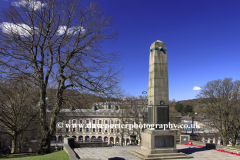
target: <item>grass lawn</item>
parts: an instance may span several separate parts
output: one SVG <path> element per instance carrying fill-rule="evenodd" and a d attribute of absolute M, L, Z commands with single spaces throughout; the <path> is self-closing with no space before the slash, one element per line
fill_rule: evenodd
<path fill-rule="evenodd" d="M 230 146 L 233 148 L 240 149 L 240 146 Z"/>
<path fill-rule="evenodd" d="M 69 157 L 67 153 L 63 150 L 60 151 L 44 155 L 36 155 L 27 157 L 17 158 L 6 158 L 2 159 L 2 157 L 0 160 L 69 160 Z"/>

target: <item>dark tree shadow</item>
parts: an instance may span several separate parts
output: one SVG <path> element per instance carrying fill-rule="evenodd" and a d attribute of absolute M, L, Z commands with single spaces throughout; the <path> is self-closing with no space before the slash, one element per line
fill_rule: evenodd
<path fill-rule="evenodd" d="M 213 149 L 205 148 L 199 148 L 195 147 L 197 148 L 188 148 L 180 149 L 177 151 L 187 154 L 191 154 L 195 152 L 199 152 L 208 150 L 212 150 Z"/>
<path fill-rule="evenodd" d="M 108 158 L 108 160 L 126 160 L 124 158 L 118 157 L 114 157 L 112 158 Z"/>

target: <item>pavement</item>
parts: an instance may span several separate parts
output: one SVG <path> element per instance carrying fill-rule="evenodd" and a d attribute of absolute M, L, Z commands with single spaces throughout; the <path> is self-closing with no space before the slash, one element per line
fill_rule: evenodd
<path fill-rule="evenodd" d="M 81 160 L 107 160 L 110 158 L 118 157 L 119 159 L 120 160 L 141 160 L 127 152 L 140 149 L 140 146 L 114 146 L 112 147 L 106 147 L 86 148 L 76 148 L 74 149 L 76 153 L 77 153 Z M 200 148 L 191 146 L 183 145 L 177 145 L 177 149 L 179 149 L 179 151 L 194 157 L 190 159 L 199 160 L 240 160 L 240 156 L 234 155 L 228 153 L 220 152 L 210 149 Z M 177 159 L 180 160 L 187 160 L 185 159 Z"/>

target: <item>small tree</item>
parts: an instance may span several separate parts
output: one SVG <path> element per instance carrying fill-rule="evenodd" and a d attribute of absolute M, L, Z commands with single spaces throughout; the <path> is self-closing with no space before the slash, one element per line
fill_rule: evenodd
<path fill-rule="evenodd" d="M 182 112 L 184 108 L 183 104 L 178 102 L 177 102 L 175 106 L 176 107 L 174 107 L 177 112 Z"/>
<path fill-rule="evenodd" d="M 232 81 L 232 78 L 226 78 L 222 80 L 221 79 L 208 82 L 202 89 L 198 95 L 199 101 L 202 113 L 208 117 L 211 121 L 213 123 L 209 124 L 214 128 L 217 128 L 222 139 L 223 143 L 223 145 L 226 145 L 228 137 L 232 134 L 233 134 L 233 126 L 236 126 L 238 128 L 239 123 L 235 121 L 240 119 L 239 118 L 239 109 L 240 85 L 240 81 Z"/>
<path fill-rule="evenodd" d="M 183 110 L 184 113 L 190 113 L 188 112 L 192 113 L 193 111 L 193 106 L 189 105 L 186 105 Z"/>
<path fill-rule="evenodd" d="M 140 124 L 142 124 L 146 122 L 148 117 L 147 106 L 147 101 L 146 97 L 141 96 L 137 97 L 131 96 L 126 96 L 122 102 L 121 106 L 121 110 L 119 113 L 119 118 L 122 124 L 126 125 L 127 124 L 134 124 L 134 122 L 139 125 Z M 141 141 L 141 132 L 144 131 L 144 128 L 134 128 L 134 125 L 133 128 L 132 127 L 130 131 L 128 126 L 128 128 L 121 128 L 120 131 L 121 145 L 123 145 L 123 139 L 125 134 L 136 134 L 139 138 Z"/>
<path fill-rule="evenodd" d="M 15 153 L 19 152 L 17 143 L 19 135 L 21 135 L 30 130 L 34 128 L 30 126 L 37 122 L 37 118 L 39 114 L 39 111 L 37 107 L 38 97 L 37 90 L 32 87 L 21 81 L 15 80 L 16 81 L 11 80 L 6 82 L 1 81 L 0 86 L 0 97 L 1 95 L 0 102 L 0 115 L 1 113 L 0 120 L 0 127 L 2 128 L 0 131 L 1 134 L 5 134 L 9 135 L 12 139 L 12 148 L 11 153 Z"/>

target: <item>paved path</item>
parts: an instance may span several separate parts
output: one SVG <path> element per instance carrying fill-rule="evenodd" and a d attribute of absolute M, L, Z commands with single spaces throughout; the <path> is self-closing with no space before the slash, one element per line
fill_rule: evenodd
<path fill-rule="evenodd" d="M 123 158 L 126 160 L 138 160 L 140 159 L 134 156 L 129 153 L 128 152 L 128 151 L 135 150 L 139 149 L 141 147 L 137 146 L 122 146 L 124 147 L 118 146 L 114 146 L 112 147 L 107 147 L 89 148 L 76 148 L 74 149 L 77 154 L 79 155 L 80 159 L 85 160 L 85 159 L 88 160 L 108 160 L 108 158 L 118 157 Z"/>
<path fill-rule="evenodd" d="M 190 159 L 197 160 L 240 160 L 240 156 L 234 155 L 228 153 L 220 152 L 210 149 L 201 148 L 197 147 L 191 147 L 183 145 L 177 145 L 177 150 L 178 148 L 180 153 L 181 152 L 192 156 L 195 157 Z M 178 159 L 181 160 L 187 160 L 185 159 Z"/>
<path fill-rule="evenodd" d="M 138 160 L 140 159 L 128 153 L 128 151 L 131 151 L 140 149 L 140 147 L 138 146 L 122 146 L 124 147 L 119 146 L 115 146 L 113 147 L 109 147 L 89 148 L 76 148 L 75 151 L 79 156 L 82 160 L 108 160 L 108 158 L 119 157 L 120 157 L 126 160 Z M 240 160 L 240 156 L 238 156 L 226 153 L 214 151 L 215 150 L 201 148 L 195 147 L 191 147 L 183 145 L 177 145 L 177 149 L 181 152 L 185 153 L 189 155 L 194 156 L 195 157 L 190 159 L 195 160 Z M 185 159 L 178 159 L 181 160 L 187 160 Z"/>

